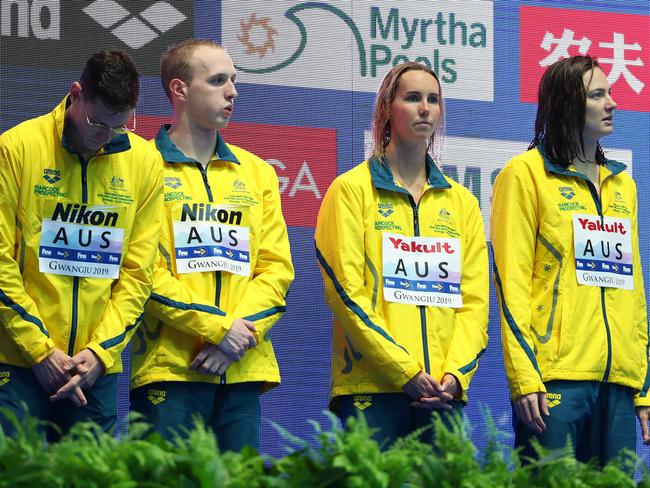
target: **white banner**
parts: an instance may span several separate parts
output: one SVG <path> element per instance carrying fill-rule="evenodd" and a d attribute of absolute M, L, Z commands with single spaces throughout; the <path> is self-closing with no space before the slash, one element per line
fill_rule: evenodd
<path fill-rule="evenodd" d="M 235 61 L 240 82 L 355 91 L 376 93 L 385 74 L 395 65 L 407 61 L 416 61 L 430 66 L 439 75 L 445 97 L 450 98 L 493 101 L 493 2 L 485 0 L 466 0 L 461 2 L 452 0 L 422 1 L 340 1 L 318 2 L 274 1 L 250 1 L 222 2 L 223 43 Z"/>

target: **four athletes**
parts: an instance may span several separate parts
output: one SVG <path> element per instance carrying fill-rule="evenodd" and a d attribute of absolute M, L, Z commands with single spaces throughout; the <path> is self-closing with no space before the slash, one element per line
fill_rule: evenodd
<path fill-rule="evenodd" d="M 168 49 L 161 60 L 161 80 L 174 116 L 148 144 L 133 133 L 139 85 L 136 67 L 124 52 L 113 50 L 95 53 L 58 108 L 0 134 L 0 406 L 21 418 L 26 413 L 54 424 L 45 434 L 52 441 L 78 421 L 93 420 L 108 431 L 116 421 L 115 373 L 121 370 L 120 353 L 132 337 L 132 406 L 167 439 L 190 428 L 196 416 L 214 430 L 224 451 L 259 446 L 260 394 L 281 382 L 268 331 L 285 312 L 285 298 L 294 275 L 275 171 L 264 160 L 224 141 L 219 131 L 227 126 L 237 97 L 236 71 L 225 49 L 211 40 L 189 40 Z M 563 447 L 569 438 L 578 459 L 607 462 L 624 448 L 635 448 L 635 406 L 646 443 L 650 442 L 647 314 L 639 256 L 636 187 L 622 164 L 607 158 L 598 140 L 612 132 L 615 104 L 605 75 L 593 58 L 578 55 L 552 64 L 541 79 L 534 139 L 528 151 L 510 160 L 495 181 L 491 224 L 495 280 L 501 312 L 503 350 L 514 410 L 515 444 L 532 456 L 531 438 L 550 448 Z M 384 445 L 430 423 L 432 410 L 445 418 L 462 412 L 470 381 L 487 344 L 489 265 L 479 204 L 469 191 L 442 174 L 433 157 L 440 146 L 444 117 L 443 94 L 435 72 L 411 61 L 391 68 L 379 89 L 373 120 L 373 150 L 369 159 L 335 179 L 323 200 L 316 229 L 316 252 L 324 280 L 326 301 L 334 314 L 330 406 L 343 420 L 362 412 Z M 0 415 L 0 427 L 12 433 L 12 423 Z"/>

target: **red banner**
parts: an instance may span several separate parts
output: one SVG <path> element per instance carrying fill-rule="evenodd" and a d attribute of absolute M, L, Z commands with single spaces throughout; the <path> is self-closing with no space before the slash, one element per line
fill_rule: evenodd
<path fill-rule="evenodd" d="M 539 81 L 546 68 L 554 62 L 562 58 L 580 54 L 587 54 L 598 59 L 612 87 L 612 95 L 619 109 L 650 112 L 650 16 L 578 10 L 523 6 L 520 10 L 520 93 L 522 102 L 536 102 Z"/>

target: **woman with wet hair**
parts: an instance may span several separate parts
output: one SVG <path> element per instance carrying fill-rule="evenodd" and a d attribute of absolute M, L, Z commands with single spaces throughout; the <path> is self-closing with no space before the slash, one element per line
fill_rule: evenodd
<path fill-rule="evenodd" d="M 647 317 L 638 241 L 636 187 L 624 164 L 607 158 L 599 141 L 613 132 L 613 114 L 616 107 L 607 78 L 596 60 L 587 56 L 576 56 L 558 61 L 547 69 L 540 82 L 534 138 L 527 152 L 514 157 L 499 174 L 494 185 L 491 222 L 495 280 L 501 312 L 503 350 L 514 413 L 515 446 L 523 448 L 523 455 L 535 456 L 529 440 L 536 438 L 545 448 L 563 448 L 569 439 L 577 459 L 585 462 L 594 458 L 603 466 L 624 448 L 635 450 L 635 405 L 646 443 L 650 441 L 648 430 L 649 380 L 647 370 Z"/>
<path fill-rule="evenodd" d="M 477 200 L 468 190 L 442 174 L 431 154 L 440 141 L 444 117 L 443 97 L 438 79 L 432 70 L 420 64 L 410 62 L 395 66 L 385 77 L 378 93 L 373 122 L 374 149 L 370 158 L 336 179 L 326 194 L 319 213 L 316 231 L 316 250 L 324 281 L 326 300 L 334 315 L 332 356 L 331 407 L 344 421 L 362 412 L 370 426 L 377 429 L 376 438 L 386 446 L 396 439 L 431 423 L 431 411 L 439 411 L 447 421 L 452 413 L 460 413 L 467 400 L 467 389 L 487 342 L 488 296 L 487 256 L 483 224 Z M 421 436 L 431 441 L 432 428 Z"/>

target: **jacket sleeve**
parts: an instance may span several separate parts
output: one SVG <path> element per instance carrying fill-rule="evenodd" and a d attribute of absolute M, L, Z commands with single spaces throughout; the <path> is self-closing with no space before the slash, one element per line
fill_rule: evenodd
<path fill-rule="evenodd" d="M 9 143 L 6 137 L 0 137 L 0 325 L 18 348 L 26 361 L 32 365 L 38 363 L 49 356 L 56 347 L 50 337 L 48 331 L 39 314 L 36 304 L 27 293 L 25 288 L 16 254 L 20 232 L 18 208 L 22 174 L 22 158 L 8 147 Z"/>
<path fill-rule="evenodd" d="M 636 394 L 634 400 L 635 406 L 650 406 L 650 344 L 648 334 L 648 320 L 641 260 L 639 248 L 638 233 L 637 196 L 636 197 L 636 186 L 634 189 L 634 203 L 632 223 L 633 234 L 632 234 L 634 282 L 635 304 L 635 311 L 633 315 L 633 323 L 638 333 L 638 342 L 644 345 L 644 349 L 645 355 L 644 359 L 645 369 L 644 383 L 641 390 Z"/>
<path fill-rule="evenodd" d="M 153 273 L 153 289 L 150 300 L 147 304 L 147 312 L 166 324 L 188 335 L 204 337 L 209 343 L 218 344 L 230 328 L 232 318 L 212 302 L 199 294 L 173 275 L 172 271 L 171 249 L 166 248 L 165 244 L 172 241 L 161 238 L 158 255 L 158 260 Z M 163 234 L 169 233 L 168 222 L 163 222 Z"/>
<path fill-rule="evenodd" d="M 319 212 L 315 237 L 317 258 L 319 262 L 324 283 L 326 302 L 350 339 L 355 349 L 363 355 L 364 359 L 374 366 L 375 370 L 384 374 L 387 382 L 399 390 L 423 368 L 401 345 L 396 343 L 389 333 L 382 317 L 373 310 L 371 297 L 364 287 L 364 271 L 365 261 L 363 207 L 361 196 L 353 192 L 342 179 L 337 179 L 330 187 L 323 201 Z"/>
<path fill-rule="evenodd" d="M 469 206 L 469 212 L 464 216 L 466 227 L 463 237 L 462 276 L 462 291 L 463 307 L 456 310 L 454 317 L 453 333 L 444 368 L 445 373 L 451 373 L 457 378 L 463 391 L 467 391 L 471 379 L 477 368 L 479 359 L 485 351 L 488 338 L 487 334 L 489 298 L 489 279 L 487 249 L 485 238 L 485 231 L 478 203 L 474 197 L 468 194 L 466 198 Z"/>
<path fill-rule="evenodd" d="M 274 169 L 265 162 L 261 167 L 265 173 L 259 177 L 265 182 L 262 201 L 263 209 L 263 219 L 260 232 L 258 252 L 251 280 L 246 283 L 246 287 L 243 295 L 231 314 L 233 318 L 242 318 L 254 322 L 260 338 L 264 337 L 270 329 L 280 318 L 286 310 L 286 296 L 294 276 L 294 271 L 291 259 L 290 248 L 286 224 L 282 212 L 278 179 Z"/>
<path fill-rule="evenodd" d="M 107 370 L 116 362 L 142 319 L 144 307 L 151 294 L 153 266 L 155 262 L 163 212 L 162 183 L 162 167 L 156 159 L 154 151 L 147 151 L 142 162 L 142 168 L 150 168 L 149 173 L 142 174 L 142 182 L 137 193 L 140 197 L 136 202 L 137 207 L 127 249 L 123 256 L 119 278 L 114 282 L 109 300 L 89 343 L 83 346 L 92 350 L 102 361 Z"/>
<path fill-rule="evenodd" d="M 509 382 L 511 398 L 514 399 L 527 394 L 546 391 L 536 359 L 531 331 L 532 282 L 538 226 L 537 199 L 532 179 L 525 164 L 518 164 L 517 160 L 513 160 L 505 166 L 496 179 L 493 192 L 491 226 L 491 242 L 493 250 L 494 268 L 494 277 L 501 314 L 502 343 L 506 372 Z"/>

